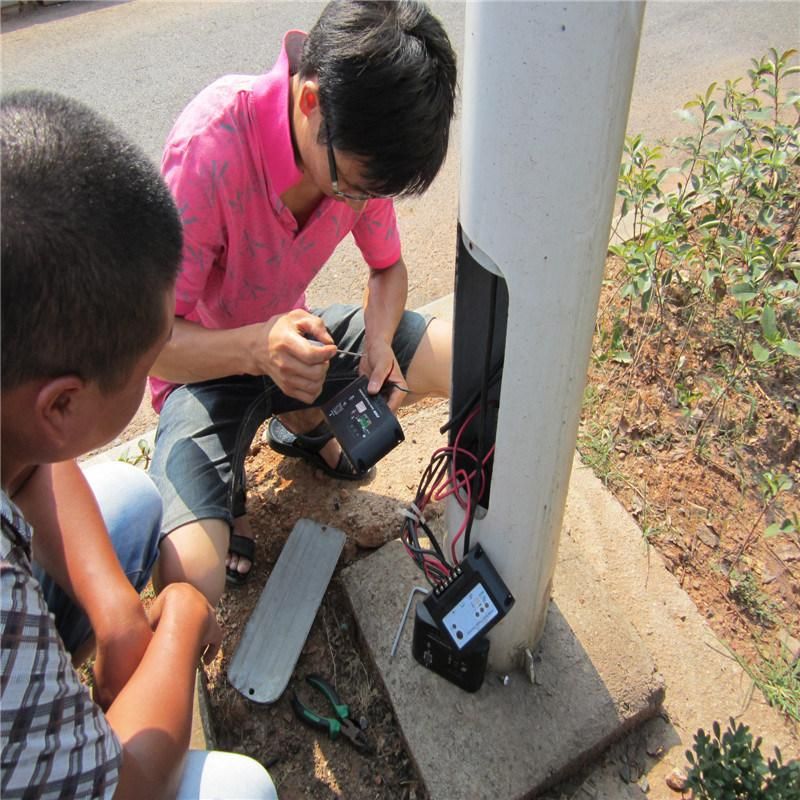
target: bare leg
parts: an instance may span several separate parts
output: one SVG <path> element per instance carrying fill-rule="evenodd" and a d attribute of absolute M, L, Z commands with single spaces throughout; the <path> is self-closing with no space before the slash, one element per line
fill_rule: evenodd
<path fill-rule="evenodd" d="M 435 318 L 428 327 L 408 367 L 406 378 L 411 394 L 407 395 L 403 405 L 411 404 L 426 396 L 449 397 L 450 391 L 452 360 L 452 324 Z"/>
<path fill-rule="evenodd" d="M 231 529 L 226 521 L 218 519 L 202 519 L 177 528 L 164 538 L 160 547 L 160 554 L 153 576 L 154 585 L 158 591 L 172 582 L 188 582 L 204 594 L 212 606 L 216 607 L 223 592 L 225 584 L 225 563 Z"/>
<path fill-rule="evenodd" d="M 310 408 L 297 411 L 292 411 L 280 415 L 281 422 L 290 430 L 294 433 L 306 433 L 314 428 L 325 419 L 321 410 L 317 408 Z"/>

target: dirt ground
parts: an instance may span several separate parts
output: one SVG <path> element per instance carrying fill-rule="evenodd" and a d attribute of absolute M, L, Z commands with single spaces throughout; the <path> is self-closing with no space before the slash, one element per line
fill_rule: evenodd
<path fill-rule="evenodd" d="M 647 541 L 666 557 L 667 563 L 717 634 L 742 658 L 757 666 L 786 643 L 797 652 L 800 627 L 800 543 L 796 532 L 765 539 L 764 528 L 800 511 L 797 492 L 787 490 L 767 505 L 756 487 L 756 476 L 768 468 L 800 481 L 800 440 L 796 413 L 800 403 L 797 378 L 790 372 L 759 399 L 755 413 L 740 397 L 732 396 L 723 410 L 715 409 L 707 447 L 693 448 L 701 420 L 710 415 L 710 401 L 698 402 L 694 417 L 681 408 L 667 382 L 682 342 L 677 329 L 672 335 L 648 342 L 641 352 L 641 368 L 627 374 L 592 365 L 580 441 L 588 460 L 594 455 L 586 440 L 587 430 L 600 424 L 617 429 L 605 463 L 596 469 L 637 520 Z M 275 706 L 262 707 L 245 700 L 226 682 L 226 667 L 248 617 L 294 523 L 303 516 L 343 529 L 349 536 L 336 573 L 399 533 L 398 507 L 410 502 L 431 451 L 442 442 L 418 442 L 414 429 L 432 416 L 444 424 L 448 410 L 445 402 L 429 402 L 400 416 L 408 440 L 380 463 L 373 482 L 357 486 L 335 482 L 304 463 L 276 455 L 257 438 L 248 459 L 249 507 L 258 533 L 256 574 L 245 587 L 227 590 L 219 612 L 226 636 L 222 654 L 208 672 L 208 686 L 218 746 L 250 754 L 269 766 L 283 798 L 425 798 L 381 682 L 360 640 L 345 594 L 335 575 L 295 670 L 292 687 L 312 672 L 331 678 L 356 719 L 363 719 L 377 753 L 369 757 L 356 752 L 344 741 L 331 742 L 293 717 L 288 691 Z M 719 357 L 698 347 L 682 364 L 682 375 L 702 382 L 707 359 Z M 734 423 L 752 417 L 738 439 Z M 562 797 L 558 787 L 548 797 Z"/>
<path fill-rule="evenodd" d="M 579 445 L 587 462 L 604 455 L 594 467 L 641 526 L 645 540 L 665 556 L 668 565 L 720 638 L 755 670 L 779 663 L 778 653 L 800 652 L 800 540 L 796 531 L 765 538 L 766 527 L 800 512 L 800 434 L 798 428 L 800 393 L 797 372 L 788 369 L 771 383 L 754 378 L 714 406 L 708 388 L 713 382 L 713 367 L 728 356 L 704 347 L 712 320 L 696 320 L 688 328 L 680 298 L 673 298 L 664 335 L 639 338 L 636 363 L 627 369 L 592 360 Z M 397 508 L 410 501 L 431 451 L 445 440 L 412 447 L 416 414 L 447 418 L 447 403 L 431 402 L 413 414 L 400 415 L 408 440 L 380 463 L 373 483 L 357 486 L 339 484 L 297 460 L 284 460 L 256 441 L 247 463 L 251 509 L 258 534 L 256 575 L 245 587 L 227 591 L 219 612 L 227 635 L 222 654 L 207 675 L 218 746 L 248 753 L 269 765 L 284 798 L 425 798 L 381 683 L 360 641 L 339 579 L 333 579 L 295 671 L 293 685 L 314 671 L 333 680 L 357 720 L 363 718 L 377 754 L 364 757 L 342 741 L 332 742 L 300 724 L 292 714 L 288 691 L 274 707 L 259 707 L 242 698 L 225 680 L 226 666 L 248 616 L 295 520 L 305 516 L 343 529 L 349 537 L 336 572 L 400 532 Z M 767 471 L 790 478 L 795 485 L 769 500 L 759 491 L 759 476 Z M 600 305 L 605 314 L 612 313 L 613 299 L 610 280 Z M 646 328 L 634 311 L 629 322 L 630 335 Z M 609 258 L 608 275 L 620 265 Z M 595 352 L 603 346 L 599 332 Z"/>
<path fill-rule="evenodd" d="M 285 459 L 260 442 L 260 431 L 247 461 L 248 506 L 257 536 L 255 573 L 244 586 L 228 588 L 221 602 L 219 616 L 225 635 L 221 654 L 207 671 L 210 702 L 218 748 L 250 754 L 269 767 L 283 800 L 297 798 L 426 798 L 409 758 L 392 710 L 378 675 L 360 642 L 349 604 L 337 576 L 343 568 L 399 534 L 401 518 L 396 510 L 411 500 L 429 454 L 416 438 L 415 429 L 433 416 L 444 424 L 447 418 L 447 402 L 429 401 L 398 415 L 407 440 L 380 462 L 373 480 L 358 485 L 335 481 L 298 459 Z M 245 699 L 226 681 L 227 666 L 249 616 L 293 526 L 299 518 L 309 518 L 346 531 L 347 542 L 294 673 L 289 689 L 275 705 L 263 706 Z M 306 701 L 318 700 L 303 684 L 305 676 L 315 673 L 334 683 L 343 701 L 350 705 L 352 718 L 365 721 L 365 732 L 376 753 L 366 756 L 354 750 L 342 736 L 333 742 L 323 733 L 305 726 L 295 717 L 290 700 L 293 686 Z"/>
<path fill-rule="evenodd" d="M 748 662 L 758 678 L 776 666 L 784 670 L 783 684 L 795 688 L 786 698 L 800 720 L 797 696 L 800 688 L 800 536 L 797 523 L 800 507 L 800 365 L 788 358 L 775 370 L 760 369 L 751 358 L 749 366 L 735 360 L 733 346 L 720 344 L 726 298 L 715 313 L 675 289 L 666 299 L 661 332 L 653 323 L 655 312 L 646 315 L 614 294 L 620 262 L 609 258 L 579 436 L 579 451 L 635 518 L 647 542 L 659 550 L 671 570 L 717 634 L 738 657 Z M 609 347 L 608 332 L 622 320 L 621 334 L 632 355 L 630 364 L 616 364 L 602 357 Z M 784 531 L 768 530 L 784 523 Z"/>

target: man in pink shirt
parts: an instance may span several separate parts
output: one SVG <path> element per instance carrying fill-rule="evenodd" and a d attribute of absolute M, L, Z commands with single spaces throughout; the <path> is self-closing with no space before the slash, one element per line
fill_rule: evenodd
<path fill-rule="evenodd" d="M 181 114 L 169 136 L 161 168 L 181 212 L 185 238 L 182 268 L 177 284 L 174 333 L 152 370 L 151 388 L 160 419 L 151 471 L 165 503 L 158 583 L 189 581 L 216 604 L 227 580 L 242 583 L 251 568 L 254 542 L 245 509 L 244 457 L 257 427 L 270 416 L 269 444 L 286 455 L 301 456 L 337 479 L 361 479 L 324 427 L 317 407 L 360 374 L 368 375 L 371 394 L 388 387 L 391 408 L 427 395 L 446 396 L 449 391 L 451 346 L 449 325 L 406 311 L 407 279 L 391 197 L 423 193 L 437 174 L 446 154 L 456 91 L 456 58 L 444 29 L 423 3 L 347 0 L 328 4 L 310 34 L 287 32 L 277 64 L 264 76 L 225 76 L 200 93 Z M 369 269 L 364 305 L 308 310 L 304 291 L 343 238 L 351 231 Z"/>

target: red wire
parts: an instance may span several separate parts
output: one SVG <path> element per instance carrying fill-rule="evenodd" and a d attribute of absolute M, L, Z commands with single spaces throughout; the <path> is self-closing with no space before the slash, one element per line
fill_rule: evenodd
<path fill-rule="evenodd" d="M 456 545 L 465 532 L 473 505 L 472 496 L 472 483 L 477 471 L 480 470 L 480 486 L 475 501 L 475 508 L 482 498 L 486 487 L 486 477 L 484 468 L 495 452 L 494 444 L 479 463 L 476 454 L 460 446 L 461 439 L 467 427 L 480 411 L 480 407 L 476 406 L 466 418 L 460 427 L 451 446 L 443 446 L 434 451 L 431 462 L 441 455 L 447 455 L 451 465 L 422 496 L 414 499 L 417 509 L 421 514 L 430 501 L 439 502 L 454 494 L 458 504 L 465 512 L 463 520 L 450 545 L 450 551 L 453 564 L 458 564 L 459 560 L 456 556 Z M 435 569 L 444 574 L 449 574 L 453 569 L 437 557 L 425 553 L 421 558 L 423 571 L 430 582 L 436 582 L 428 570 Z M 470 471 L 456 464 L 458 457 L 471 459 L 475 467 Z M 421 556 L 412 551 L 404 539 L 403 544 L 411 557 L 416 559 Z M 417 533 L 417 527 L 413 520 L 409 522 Z"/>
<path fill-rule="evenodd" d="M 456 544 L 464 533 L 466 529 L 468 518 L 468 514 L 464 514 L 463 519 L 458 531 L 451 542 L 451 556 L 453 563 L 457 565 L 461 561 L 457 558 L 455 548 Z M 467 483 L 466 485 L 468 502 L 471 501 L 471 486 Z"/>

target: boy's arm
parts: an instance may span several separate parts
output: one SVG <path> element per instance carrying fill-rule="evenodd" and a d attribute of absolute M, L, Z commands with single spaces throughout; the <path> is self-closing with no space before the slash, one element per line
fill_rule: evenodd
<path fill-rule="evenodd" d="M 193 694 L 196 668 L 204 651 L 207 664 L 213 657 L 221 640 L 221 633 L 213 611 L 201 594 L 188 584 L 171 584 L 158 596 L 150 611 L 154 634 L 140 663 L 107 712 L 107 719 L 122 744 L 123 754 L 119 783 L 114 796 L 117 800 L 146 797 L 156 799 L 175 796 L 190 738 Z"/>
<path fill-rule="evenodd" d="M 401 256 L 393 265 L 383 269 L 371 269 L 364 300 L 365 334 L 364 358 L 362 368 L 370 378 L 368 390 L 372 395 L 379 392 L 385 381 L 390 380 L 405 386 L 405 380 L 392 351 L 392 340 L 404 312 L 407 298 L 408 283 L 407 268 Z M 390 393 L 388 403 L 395 412 L 405 397 L 400 390 L 395 389 Z"/>
<path fill-rule="evenodd" d="M 77 463 L 70 461 L 59 464 L 39 466 L 13 499 L 34 528 L 33 557 L 48 574 L 87 614 L 96 639 L 95 696 L 101 706 L 107 706 L 136 669 L 152 637 L 152 632 L 138 595 L 121 568 L 92 491 Z"/>

